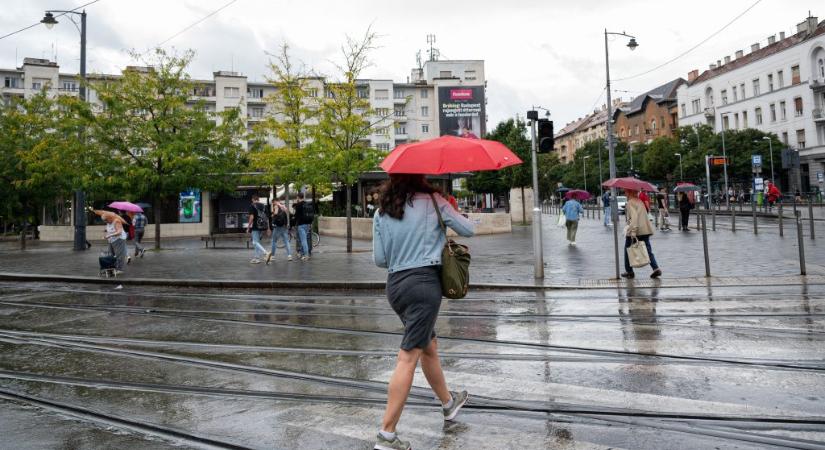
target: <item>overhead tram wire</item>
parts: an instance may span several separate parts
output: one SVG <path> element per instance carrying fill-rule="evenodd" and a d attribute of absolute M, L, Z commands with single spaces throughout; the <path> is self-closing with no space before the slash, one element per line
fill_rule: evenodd
<path fill-rule="evenodd" d="M 10 33 L 0 36 L 0 40 L 1 40 L 19 33 L 26 30 L 30 29 L 36 26 L 41 25 L 40 21 L 33 24 L 20 29 Z M 101 0 L 93 0 L 68 11 L 68 12 L 64 12 L 59 14 L 54 17 L 55 19 L 67 14 L 69 12 L 72 12 L 85 7 L 91 5 L 100 1 Z"/>
<path fill-rule="evenodd" d="M 763 0 L 757 0 L 751 5 L 719 29 L 692 47 L 671 59 L 659 65 L 645 71 L 626 77 L 612 79 L 613 82 L 625 81 L 632 79 L 651 73 L 672 63 L 690 53 L 716 36 L 726 29 L 760 3 Z"/>
<path fill-rule="evenodd" d="M 230 0 L 229 2 L 211 12 L 205 16 L 187 26 L 166 39 L 155 45 L 155 49 L 161 47 L 165 44 L 189 30 L 194 27 L 220 12 L 238 1 L 239 0 Z"/>

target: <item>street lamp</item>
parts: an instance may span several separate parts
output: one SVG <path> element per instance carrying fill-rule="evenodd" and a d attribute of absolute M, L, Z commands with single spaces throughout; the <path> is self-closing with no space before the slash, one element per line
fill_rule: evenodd
<path fill-rule="evenodd" d="M 673 154 L 679 158 L 680 177 L 680 181 L 683 181 L 683 174 L 682 161 L 682 157 L 681 153 L 675 153 Z"/>
<path fill-rule="evenodd" d="M 79 30 L 80 34 L 80 73 L 81 81 L 79 91 L 79 97 L 82 101 L 86 102 L 86 89 L 85 85 L 86 75 L 86 12 L 55 10 L 47 10 L 41 22 L 50 30 L 58 22 L 54 16 L 54 13 L 61 13 L 61 15 L 66 15 Z M 86 250 L 86 230 L 85 201 L 85 195 L 83 191 L 79 189 L 74 191 L 74 205 L 73 209 L 74 221 L 74 250 Z M 72 15 L 80 15 L 80 23 L 79 27 Z"/>
<path fill-rule="evenodd" d="M 769 136 L 765 136 L 761 139 L 763 140 L 767 140 L 769 144 L 770 161 L 771 165 L 771 180 L 772 184 L 775 184 L 774 175 L 773 155 L 772 148 L 772 140 Z"/>
<path fill-rule="evenodd" d="M 727 162 L 725 140 L 725 127 L 724 118 L 730 113 L 720 113 L 720 122 L 722 141 L 723 158 L 724 162 L 723 166 L 724 180 L 724 194 L 727 209 L 730 210 L 730 197 L 728 194 L 728 183 L 727 166 Z"/>
<path fill-rule="evenodd" d="M 584 190 L 587 191 L 587 187 L 586 170 L 586 160 L 592 156 L 588 155 L 583 157 L 583 172 L 584 186 Z"/>
<path fill-rule="evenodd" d="M 606 86 L 606 97 L 608 110 L 607 131 L 609 158 L 610 178 L 616 178 L 615 146 L 613 132 L 613 108 L 612 104 L 609 65 L 609 52 L 608 35 L 616 35 L 631 38 L 627 45 L 631 51 L 638 47 L 635 37 L 622 32 L 609 32 L 606 28 L 604 32 L 605 52 Z M 620 276 L 619 266 L 618 233 L 617 227 L 618 219 L 617 195 L 615 187 L 611 187 L 611 217 L 613 228 L 615 268 L 615 273 L 617 280 Z"/>

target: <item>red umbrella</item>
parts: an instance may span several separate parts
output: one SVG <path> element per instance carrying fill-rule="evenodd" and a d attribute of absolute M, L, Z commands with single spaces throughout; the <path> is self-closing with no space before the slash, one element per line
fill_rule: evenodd
<path fill-rule="evenodd" d="M 522 163 L 521 159 L 500 142 L 488 140 L 463 138 L 452 136 L 443 136 L 431 140 L 399 145 L 385 158 L 380 167 L 390 174 L 428 174 L 432 175 L 471 171 L 497 170 Z"/>
<path fill-rule="evenodd" d="M 658 190 L 656 186 L 648 182 L 632 177 L 624 177 L 622 178 L 615 178 L 605 181 L 601 186 L 607 187 L 611 187 L 637 191 L 646 191 L 650 192 Z"/>
<path fill-rule="evenodd" d="M 593 196 L 588 192 L 583 190 L 576 189 L 565 192 L 565 199 L 575 199 L 580 201 L 584 201 L 589 199 Z"/>

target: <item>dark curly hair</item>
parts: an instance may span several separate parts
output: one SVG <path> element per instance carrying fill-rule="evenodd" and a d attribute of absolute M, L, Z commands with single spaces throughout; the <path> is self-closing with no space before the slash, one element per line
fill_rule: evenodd
<path fill-rule="evenodd" d="M 395 219 L 401 220 L 404 214 L 405 204 L 412 206 L 412 197 L 417 193 L 423 193 L 427 194 L 436 193 L 442 193 L 439 189 L 429 184 L 423 174 L 391 174 L 389 178 L 379 187 L 379 212 L 381 215 L 386 214 Z"/>

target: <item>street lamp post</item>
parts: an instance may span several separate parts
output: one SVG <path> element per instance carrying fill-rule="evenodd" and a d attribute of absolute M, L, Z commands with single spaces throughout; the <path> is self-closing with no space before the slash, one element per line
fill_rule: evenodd
<path fill-rule="evenodd" d="M 588 155 L 583 157 L 583 174 L 584 186 L 584 190 L 587 191 L 587 187 L 586 170 L 586 160 L 591 157 Z"/>
<path fill-rule="evenodd" d="M 680 181 L 683 181 L 683 172 L 682 161 L 682 157 L 681 153 L 675 153 L 673 154 L 679 158 L 680 177 Z"/>
<path fill-rule="evenodd" d="M 608 110 L 607 127 L 610 178 L 616 178 L 615 146 L 613 132 L 613 120 L 612 116 L 613 112 L 611 92 L 609 65 L 609 54 L 608 35 L 616 35 L 628 37 L 630 40 L 627 45 L 630 50 L 634 50 L 638 45 L 634 36 L 629 35 L 623 32 L 609 32 L 606 28 L 604 32 L 605 52 L 606 86 L 606 97 Z M 617 280 L 620 276 L 619 267 L 618 232 L 617 228 L 618 218 L 617 196 L 615 187 L 611 187 L 611 217 L 613 228 L 615 268 L 615 273 Z"/>
<path fill-rule="evenodd" d="M 60 13 L 68 16 L 77 28 L 77 24 L 72 17 L 72 15 L 80 15 L 80 73 L 81 81 L 79 91 L 79 97 L 84 103 L 87 99 L 85 83 L 86 77 L 86 12 L 55 10 L 47 10 L 41 23 L 45 24 L 47 28 L 51 29 L 58 22 L 54 16 L 54 13 Z M 82 190 L 78 189 L 74 193 L 74 205 L 73 209 L 74 223 L 74 250 L 86 250 L 86 227 L 85 204 L 85 195 Z"/>
<path fill-rule="evenodd" d="M 728 194 L 728 185 L 727 162 L 725 139 L 725 130 L 724 117 L 730 113 L 720 113 L 720 124 L 722 139 L 722 145 L 724 164 L 723 163 L 724 185 L 724 195 L 726 202 L 726 206 L 729 211 L 730 208 L 730 197 Z"/>
<path fill-rule="evenodd" d="M 772 140 L 769 136 L 765 136 L 761 139 L 768 141 L 769 145 L 770 160 L 771 168 L 771 180 L 772 184 L 775 184 L 774 175 L 773 153 L 772 150 Z"/>

